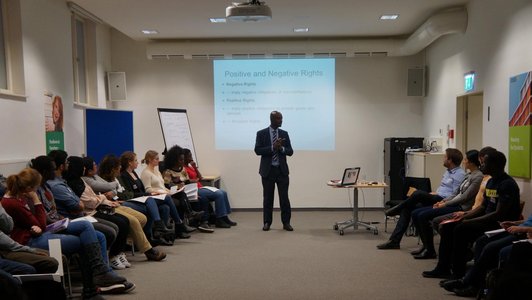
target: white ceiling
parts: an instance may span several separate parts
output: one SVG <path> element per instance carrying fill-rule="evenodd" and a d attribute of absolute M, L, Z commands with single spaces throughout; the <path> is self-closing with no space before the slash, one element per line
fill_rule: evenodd
<path fill-rule="evenodd" d="M 191 0 L 187 1 L 173 0 L 72 0 L 77 4 L 113 27 L 135 40 L 158 39 L 219 39 L 262 38 L 304 38 L 375 37 L 406 36 L 410 34 L 434 13 L 445 8 L 466 5 L 471 0 L 320 0 L 265 0 L 267 5 L 271 8 L 273 17 L 271 21 L 252 23 L 229 22 L 220 24 L 210 23 L 209 18 L 218 17 L 225 17 L 225 9 L 233 0 Z M 382 21 L 378 18 L 384 14 L 399 14 L 399 19 L 395 21 Z M 141 33 L 141 29 L 154 29 L 160 33 L 156 36 L 146 36 Z M 293 33 L 294 27 L 309 27 L 309 33 Z"/>

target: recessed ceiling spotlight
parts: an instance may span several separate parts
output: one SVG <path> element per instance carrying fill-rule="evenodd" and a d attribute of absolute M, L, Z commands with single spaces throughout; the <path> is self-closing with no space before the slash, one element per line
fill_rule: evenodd
<path fill-rule="evenodd" d="M 213 23 L 226 23 L 226 18 L 210 18 L 210 22 Z"/>
<path fill-rule="evenodd" d="M 298 27 L 300 28 L 295 28 L 292 30 L 296 33 L 300 33 L 307 32 L 309 31 L 309 28 L 307 27 Z"/>
<path fill-rule="evenodd" d="M 156 30 L 152 30 L 146 29 L 145 30 L 141 30 L 142 33 L 146 35 L 154 35 L 160 33 Z"/>
<path fill-rule="evenodd" d="M 394 20 L 398 19 L 399 15 L 397 14 L 391 14 L 387 15 L 382 15 L 380 18 L 380 20 Z"/>

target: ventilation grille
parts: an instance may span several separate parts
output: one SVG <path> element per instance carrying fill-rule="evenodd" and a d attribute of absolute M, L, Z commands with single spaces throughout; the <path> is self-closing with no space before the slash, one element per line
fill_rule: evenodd
<path fill-rule="evenodd" d="M 164 60 L 187 59 L 230 59 L 253 59 L 274 58 L 278 59 L 289 58 L 347 58 L 370 57 L 384 57 L 388 56 L 388 52 L 384 52 L 321 52 L 306 54 L 308 53 L 274 53 L 270 54 L 260 53 L 253 53 L 245 54 L 247 53 L 224 54 L 194 54 L 190 55 L 178 54 L 149 54 L 148 58 L 155 60 Z"/>

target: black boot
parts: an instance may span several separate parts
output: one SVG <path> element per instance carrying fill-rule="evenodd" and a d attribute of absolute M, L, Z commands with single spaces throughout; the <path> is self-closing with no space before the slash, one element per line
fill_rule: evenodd
<path fill-rule="evenodd" d="M 83 286 L 82 293 L 82 299 L 89 299 L 93 300 L 100 299 L 104 299 L 98 293 L 97 289 L 93 281 L 93 273 L 88 259 L 85 253 L 83 251 L 79 260 L 78 259 L 80 269 L 82 282 Z"/>
<path fill-rule="evenodd" d="M 155 232 L 159 232 L 163 233 L 163 234 L 168 232 L 172 232 L 172 230 L 167 228 L 166 226 L 162 220 L 157 220 L 159 221 L 154 221 L 153 230 Z"/>
<path fill-rule="evenodd" d="M 175 234 L 176 238 L 181 239 L 187 239 L 191 237 L 186 231 L 187 230 L 185 225 L 184 223 L 180 223 L 175 225 Z"/>
<path fill-rule="evenodd" d="M 91 267 L 92 272 L 93 276 L 93 281 L 96 286 L 102 287 L 106 287 L 118 284 L 125 283 L 126 279 L 110 271 L 108 266 L 103 262 L 101 250 L 100 245 L 98 242 L 84 245 L 85 260 Z"/>

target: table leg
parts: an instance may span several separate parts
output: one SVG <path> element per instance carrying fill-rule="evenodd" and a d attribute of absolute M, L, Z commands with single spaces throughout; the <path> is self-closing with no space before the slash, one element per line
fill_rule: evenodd
<path fill-rule="evenodd" d="M 357 230 L 359 221 L 358 218 L 358 188 L 354 187 L 356 188 L 353 188 L 354 193 L 353 196 L 353 226 L 354 230 Z"/>

